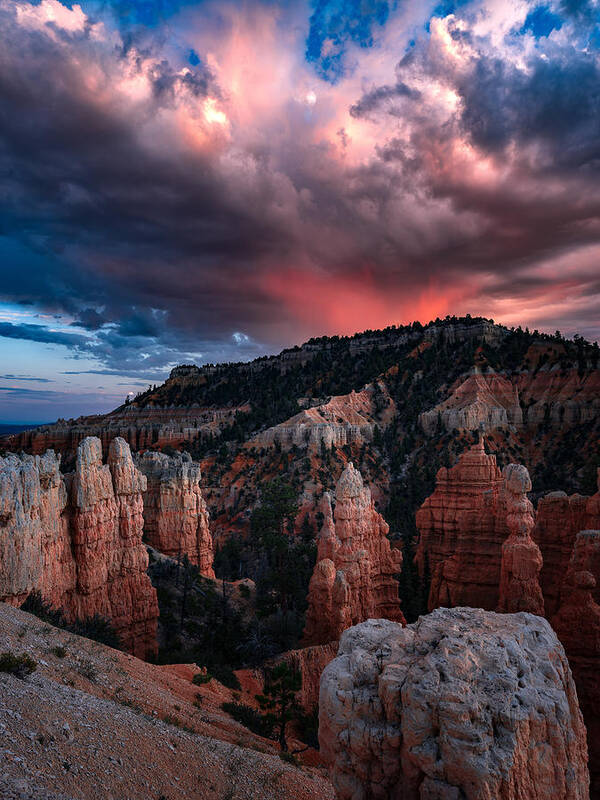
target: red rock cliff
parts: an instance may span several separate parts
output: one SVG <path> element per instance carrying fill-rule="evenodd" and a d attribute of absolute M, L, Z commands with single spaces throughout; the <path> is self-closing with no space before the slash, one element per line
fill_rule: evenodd
<path fill-rule="evenodd" d="M 49 603 L 63 610 L 68 618 L 83 618 L 98 614 L 110 619 L 125 648 L 138 655 L 145 656 L 155 651 L 158 608 L 155 591 L 146 573 L 148 558 L 142 542 L 142 492 L 146 485 L 145 477 L 135 468 L 128 445 L 120 438 L 111 441 L 107 465 L 103 465 L 101 442 L 89 437 L 78 446 L 75 474 L 64 476 L 60 473 L 58 460 L 52 450 L 42 456 L 10 456 L 0 460 L 0 588 L 0 598 L 18 605 L 33 591 L 38 590 Z"/>
<path fill-rule="evenodd" d="M 532 535 L 540 548 L 544 562 L 541 574 L 541 585 L 545 600 L 547 613 L 550 618 L 558 611 L 560 593 L 566 568 L 569 563 L 577 535 L 581 531 L 588 529 L 600 529 L 600 469 L 598 475 L 599 491 L 591 497 L 576 494 L 568 497 L 564 492 L 553 492 L 541 498 L 538 504 L 536 525 Z M 590 561 L 588 568 L 595 576 L 597 584 L 594 593 L 595 600 L 600 603 L 600 555 Z"/>
<path fill-rule="evenodd" d="M 422 575 L 428 559 L 431 574 L 431 584 L 428 607 L 432 610 L 437 607 L 462 605 L 495 610 L 498 604 L 502 545 L 508 533 L 502 495 L 504 479 L 493 455 L 487 455 L 482 440 L 462 454 L 456 465 L 450 468 L 443 467 L 438 471 L 435 490 L 416 513 L 416 523 L 420 533 L 420 537 L 415 560 Z"/>
<path fill-rule="evenodd" d="M 170 456 L 162 453 L 147 451 L 136 459 L 137 468 L 147 477 L 147 488 L 144 492 L 144 534 L 146 541 L 162 553 L 174 557 L 186 555 L 192 563 L 198 566 L 201 574 L 214 579 L 213 562 L 213 543 L 209 528 L 209 515 L 200 486 L 200 465 L 193 461 L 187 453 Z"/>
<path fill-rule="evenodd" d="M 391 548 L 387 535 L 389 528 L 382 516 L 376 511 L 369 489 L 364 486 L 360 473 L 349 462 L 336 485 L 334 513 L 329 493 L 325 495 L 322 508 L 324 520 L 319 539 L 317 563 L 309 585 L 309 602 L 305 632 L 305 644 L 324 644 L 338 639 L 344 629 L 371 617 L 383 618 L 404 622 L 398 597 L 398 584 L 394 577 L 401 570 L 402 558 L 400 551 Z"/>
<path fill-rule="evenodd" d="M 594 550 L 600 548 L 600 531 L 586 531 L 578 534 L 573 554 L 561 593 L 561 600 L 558 612 L 552 619 L 552 624 L 565 648 L 577 687 L 577 691 L 587 729 L 591 779 L 592 783 L 591 794 L 593 798 L 600 796 L 600 608 L 591 595 L 596 588 L 596 579 L 588 568 Z"/>

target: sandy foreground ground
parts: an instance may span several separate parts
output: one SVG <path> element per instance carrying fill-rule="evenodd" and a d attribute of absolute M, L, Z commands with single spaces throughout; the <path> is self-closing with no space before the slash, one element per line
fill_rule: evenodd
<path fill-rule="evenodd" d="M 220 703 L 236 698 L 230 690 L 213 681 L 201 687 L 190 683 L 196 668 L 192 666 L 162 667 L 151 665 L 120 652 L 53 627 L 20 610 L 0 602 L 0 652 L 27 653 L 39 664 L 36 671 L 24 680 L 0 672 L 0 799 L 7 800 L 224 800 L 252 799 L 261 800 L 333 800 L 334 793 L 323 768 L 289 765 L 279 758 L 275 744 L 253 734 L 222 712 Z"/>

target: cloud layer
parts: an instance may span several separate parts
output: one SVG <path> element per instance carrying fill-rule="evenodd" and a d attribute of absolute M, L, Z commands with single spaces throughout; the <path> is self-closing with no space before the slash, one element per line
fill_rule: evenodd
<path fill-rule="evenodd" d="M 145 19 L 132 18 L 127 4 L 90 2 L 68 8 L 57 0 L 0 0 L 0 190 L 6 202 L 0 238 L 1 299 L 59 319 L 58 327 L 32 320 L 0 323 L 0 337 L 63 345 L 72 357 L 88 359 L 87 370 L 156 376 L 176 361 L 246 358 L 314 334 L 350 331 L 455 312 L 485 313 L 508 323 L 538 325 L 598 337 L 600 289 L 600 38 L 598 3 L 477 0 L 453 4 L 316 0 L 312 3 L 145 3 Z"/>

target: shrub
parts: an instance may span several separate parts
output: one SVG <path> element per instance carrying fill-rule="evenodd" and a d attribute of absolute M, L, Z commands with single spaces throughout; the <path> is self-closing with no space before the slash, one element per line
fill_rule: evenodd
<path fill-rule="evenodd" d="M 279 754 L 280 759 L 287 763 L 295 766 L 299 766 L 299 763 L 297 759 L 294 754 L 293 754 L 288 751 L 282 750 Z"/>
<path fill-rule="evenodd" d="M 201 685 L 206 684 L 212 680 L 212 674 L 208 673 L 198 673 L 192 678 L 192 683 L 196 685 Z"/>
<path fill-rule="evenodd" d="M 10 652 L 5 652 L 0 655 L 0 672 L 5 672 L 13 675 L 18 678 L 23 679 L 37 669 L 37 664 L 28 654 L 16 655 Z"/>
<path fill-rule="evenodd" d="M 238 691 L 241 690 L 241 685 L 238 678 L 230 667 L 223 665 L 213 665 L 211 668 L 212 672 L 212 676 L 222 684 L 234 691 Z"/>
<path fill-rule="evenodd" d="M 25 611 L 32 614 L 48 624 L 63 629 L 80 636 L 91 639 L 100 643 L 117 649 L 121 648 L 120 640 L 109 620 L 97 614 L 83 620 L 77 620 L 71 623 L 68 622 L 63 611 L 53 607 L 43 599 L 40 592 L 34 592 L 27 597 L 21 608 Z"/>
<path fill-rule="evenodd" d="M 59 645 L 52 648 L 51 651 L 56 657 L 62 659 L 66 656 L 67 652 L 66 648 L 61 645 Z"/>
<path fill-rule="evenodd" d="M 266 738 L 271 738 L 273 734 L 274 721 L 270 715 L 264 715 L 251 707 L 241 703 L 226 703 L 222 704 L 221 708 L 232 717 L 254 733 Z"/>

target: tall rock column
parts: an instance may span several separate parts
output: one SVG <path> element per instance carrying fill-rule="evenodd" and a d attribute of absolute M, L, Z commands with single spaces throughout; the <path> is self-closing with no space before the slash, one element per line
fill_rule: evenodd
<path fill-rule="evenodd" d="M 498 611 L 510 613 L 525 611 L 540 615 L 544 615 L 544 602 L 539 581 L 539 577 L 543 562 L 540 549 L 530 536 L 535 524 L 534 509 L 526 494 L 531 490 L 531 479 L 525 466 L 510 463 L 503 471 L 505 482 L 505 504 L 510 534 L 502 546 L 501 572 Z"/>
<path fill-rule="evenodd" d="M 147 487 L 144 493 L 144 534 L 146 541 L 159 551 L 172 557 L 187 556 L 191 563 L 197 565 L 201 574 L 214 579 L 213 560 L 213 542 L 209 527 L 209 513 L 200 486 L 201 471 L 199 465 L 186 453 L 169 456 L 163 453 L 147 451 L 136 459 L 136 465 L 147 478 Z"/>
<path fill-rule="evenodd" d="M 59 468 L 60 461 L 51 450 L 40 456 L 10 455 L 0 461 L 0 599 L 19 606 L 32 592 L 39 591 L 46 602 L 63 612 L 70 621 L 100 615 L 110 620 L 125 649 L 143 657 L 155 652 L 158 611 L 156 593 L 146 573 L 148 558 L 142 539 L 142 495 L 147 480 L 134 466 L 129 447 L 122 438 L 111 441 L 107 465 L 103 464 L 101 441 L 96 438 L 85 438 L 78 447 L 75 473 L 62 475 Z"/>
<path fill-rule="evenodd" d="M 41 591 L 47 599 L 56 604 L 61 600 L 64 593 L 73 591 L 76 581 L 76 573 L 69 536 L 66 487 L 60 468 L 60 458 L 51 450 L 39 456 L 9 454 L 4 458 L 0 458 L 0 600 L 19 605 L 32 591 Z"/>
<path fill-rule="evenodd" d="M 319 539 L 317 561 L 309 587 L 309 603 L 304 640 L 306 644 L 324 644 L 336 640 L 347 627 L 372 617 L 404 622 L 398 595 L 398 583 L 394 576 L 401 571 L 402 556 L 400 551 L 392 548 L 387 537 L 389 526 L 375 508 L 370 491 L 363 483 L 361 475 L 349 462 L 336 485 L 334 511 L 329 494 L 324 495 L 322 509 L 324 520 Z"/>
<path fill-rule="evenodd" d="M 593 542 L 600 543 L 600 531 L 584 531 L 577 536 L 573 554 L 562 589 L 560 606 L 551 623 L 566 651 L 577 688 L 579 700 L 587 729 L 591 779 L 591 797 L 600 797 L 600 607 L 593 598 L 597 580 L 587 567 L 586 559 L 590 557 L 590 546 Z"/>
<path fill-rule="evenodd" d="M 479 442 L 461 454 L 456 464 L 450 468 L 442 467 L 437 474 L 435 491 L 423 504 L 416 514 L 416 524 L 420 534 L 415 560 L 422 576 L 428 561 L 431 573 L 431 585 L 428 603 L 429 611 L 441 606 L 469 606 L 495 610 L 498 604 L 502 544 L 508 532 L 502 497 L 504 480 L 494 455 L 486 454 L 482 437 Z"/>
<path fill-rule="evenodd" d="M 579 531 L 600 529 L 600 468 L 598 474 L 598 492 L 590 497 L 577 494 L 568 497 L 564 492 L 552 492 L 541 498 L 538 505 L 536 525 L 532 536 L 541 549 L 544 562 L 541 575 L 541 583 L 547 613 L 550 618 L 558 611 L 565 572 Z M 589 562 L 587 569 L 593 573 L 596 579 L 596 586 L 593 593 L 596 601 L 600 603 L 600 551 Z"/>
<path fill-rule="evenodd" d="M 142 492 L 146 487 L 146 479 L 134 466 L 129 446 L 120 436 L 110 442 L 107 465 L 102 464 L 102 447 L 99 439 L 90 436 L 79 445 L 75 473 L 71 489 L 72 501 L 72 538 L 77 570 L 77 590 L 72 599 L 72 614 L 79 619 L 98 614 L 110 619 L 125 648 L 137 655 L 146 656 L 155 651 L 158 610 L 156 594 L 147 575 L 148 555 L 142 542 L 143 520 Z"/>

